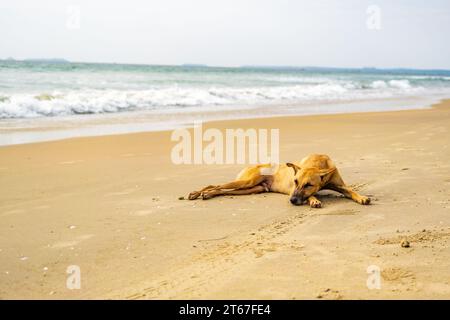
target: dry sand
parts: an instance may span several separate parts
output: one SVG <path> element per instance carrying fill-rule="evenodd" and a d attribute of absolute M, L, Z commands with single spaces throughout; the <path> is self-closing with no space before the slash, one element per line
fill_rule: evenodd
<path fill-rule="evenodd" d="M 334 160 L 346 182 L 355 186 L 361 193 L 373 197 L 372 206 L 362 206 L 331 193 L 322 194 L 323 209 L 291 206 L 286 195 L 266 194 L 215 198 L 207 201 L 186 201 L 177 198 L 207 184 L 226 182 L 233 179 L 242 165 L 173 165 L 170 160 L 170 132 L 146 133 L 73 139 L 0 148 L 0 298 L 33 298 L 56 299 L 104 298 L 151 299 L 171 298 L 346 299 L 450 298 L 450 131 L 450 102 L 445 102 L 431 109 L 391 112 L 279 118 L 215 122 L 207 125 L 219 128 L 280 128 L 281 161 L 295 161 L 310 153 L 327 153 Z M 66 289 L 67 269 L 69 265 L 79 265 L 81 272 L 81 290 Z M 379 266 L 381 273 L 381 288 L 369 290 L 366 283 L 368 277 L 367 268 L 372 265 Z M 409 248 L 400 247 L 400 243 L 405 237 L 410 243 Z"/>

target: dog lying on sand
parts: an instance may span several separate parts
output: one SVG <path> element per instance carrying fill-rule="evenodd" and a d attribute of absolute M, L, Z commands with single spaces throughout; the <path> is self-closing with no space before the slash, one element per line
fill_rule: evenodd
<path fill-rule="evenodd" d="M 359 194 L 346 185 L 340 175 L 335 165 L 327 155 L 311 154 L 299 162 L 293 163 L 280 164 L 275 168 L 270 164 L 266 164 L 251 166 L 244 169 L 239 173 L 235 181 L 220 185 L 210 185 L 198 191 L 194 191 L 190 193 L 188 199 L 193 200 L 200 197 L 205 200 L 221 195 L 243 195 L 266 192 L 272 192 L 290 195 L 290 202 L 294 205 L 300 205 L 306 202 L 313 208 L 319 208 L 323 205 L 314 195 L 319 191 L 325 189 L 336 191 L 342 194 L 346 197 L 362 205 L 366 205 L 370 204 L 370 198 Z"/>

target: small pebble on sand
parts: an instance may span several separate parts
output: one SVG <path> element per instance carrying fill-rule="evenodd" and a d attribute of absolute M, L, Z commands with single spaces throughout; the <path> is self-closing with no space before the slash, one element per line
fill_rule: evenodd
<path fill-rule="evenodd" d="M 409 240 L 408 242 L 406 239 L 402 239 L 400 243 L 401 247 L 405 248 L 409 248 L 410 246 Z"/>

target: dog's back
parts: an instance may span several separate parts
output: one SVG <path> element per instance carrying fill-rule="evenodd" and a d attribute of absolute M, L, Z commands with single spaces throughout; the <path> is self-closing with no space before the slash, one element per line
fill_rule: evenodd
<path fill-rule="evenodd" d="M 329 169 L 335 167 L 334 163 L 333 162 L 328 155 L 320 154 L 312 154 L 302 159 L 298 167 L 305 168 Z"/>

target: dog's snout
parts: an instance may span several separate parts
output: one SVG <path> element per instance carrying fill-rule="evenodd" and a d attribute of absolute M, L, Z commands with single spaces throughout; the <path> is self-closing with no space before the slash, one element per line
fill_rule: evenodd
<path fill-rule="evenodd" d="M 300 205 L 302 201 L 300 201 L 302 200 L 296 197 L 292 197 L 291 196 L 290 201 L 293 205 Z"/>

